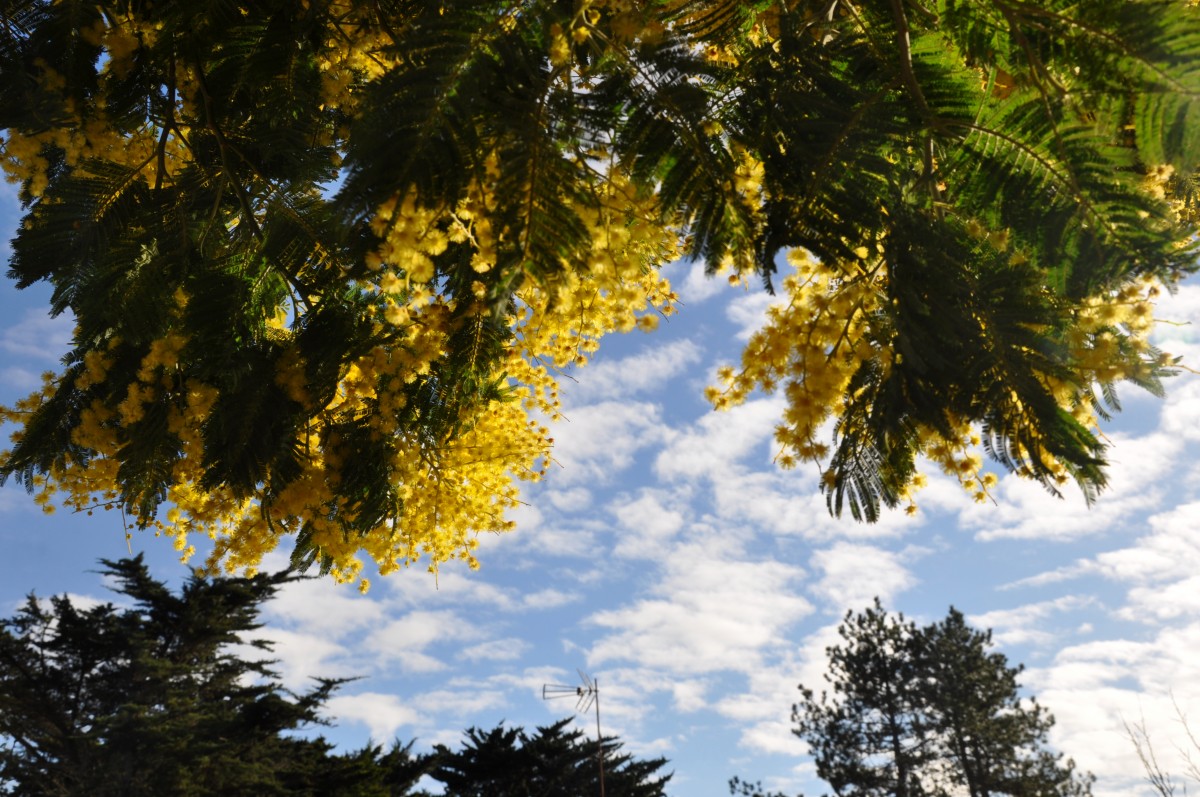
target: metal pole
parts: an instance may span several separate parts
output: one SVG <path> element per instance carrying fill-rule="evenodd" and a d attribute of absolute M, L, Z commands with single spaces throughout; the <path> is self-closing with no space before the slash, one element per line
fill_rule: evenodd
<path fill-rule="evenodd" d="M 599 774 L 600 792 L 600 797 L 605 797 L 605 790 L 604 767 L 600 717 L 600 704 L 599 697 L 598 680 L 594 681 L 595 686 L 597 731 L 597 747 Z"/>
<path fill-rule="evenodd" d="M 600 797 L 605 797 L 605 782 L 603 740 L 600 713 L 598 681 L 593 680 L 580 669 L 579 674 L 583 682 L 582 686 L 573 687 L 559 684 L 544 684 L 542 696 L 546 700 L 569 696 L 577 696 L 576 712 L 586 712 L 590 702 L 595 701 L 597 732 L 597 762 L 599 773 L 599 791 Z"/>

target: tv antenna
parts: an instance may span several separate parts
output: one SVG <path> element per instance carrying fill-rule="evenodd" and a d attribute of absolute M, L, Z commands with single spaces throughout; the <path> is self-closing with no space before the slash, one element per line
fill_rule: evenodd
<path fill-rule="evenodd" d="M 599 773 L 599 789 L 600 797 L 605 797 L 604 767 L 600 715 L 599 692 L 598 680 L 591 678 L 581 670 L 576 669 L 582 681 L 582 686 L 573 686 L 560 684 L 544 684 L 542 692 L 543 700 L 549 700 L 567 697 L 577 697 L 576 708 L 577 713 L 587 712 L 594 704 L 596 717 L 597 737 L 597 761 Z"/>

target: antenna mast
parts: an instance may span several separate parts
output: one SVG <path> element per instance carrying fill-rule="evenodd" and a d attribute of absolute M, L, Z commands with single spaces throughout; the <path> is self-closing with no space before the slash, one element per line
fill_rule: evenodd
<path fill-rule="evenodd" d="M 582 681 L 583 686 L 573 686 L 557 684 L 544 684 L 542 698 L 548 700 L 573 696 L 577 698 L 576 712 L 581 713 L 585 712 L 594 705 L 595 707 L 597 734 L 597 761 L 599 773 L 599 791 L 600 797 L 605 797 L 605 785 L 603 752 L 601 728 L 598 680 L 591 678 L 581 670 L 577 670 Z"/>

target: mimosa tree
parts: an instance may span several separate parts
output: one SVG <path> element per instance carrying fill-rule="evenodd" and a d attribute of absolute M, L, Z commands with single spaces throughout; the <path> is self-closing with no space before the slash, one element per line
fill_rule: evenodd
<path fill-rule="evenodd" d="M 364 553 L 385 573 L 415 561 L 470 560 L 478 532 L 509 530 L 520 482 L 545 475 L 562 371 L 587 360 L 608 332 L 652 328 L 677 300 L 659 269 L 677 258 L 702 259 L 712 273 L 778 290 L 782 304 L 709 393 L 719 409 L 758 389 L 783 391 L 788 405 L 777 431 L 781 467 L 814 461 L 831 509 L 868 520 L 910 499 L 922 454 L 986 498 L 984 456 L 1055 491 L 1073 479 L 1090 498 L 1105 486 L 1105 449 L 1096 424 L 1118 405 L 1113 385 L 1125 379 L 1155 392 L 1174 361 L 1147 344 L 1154 296 L 1193 269 L 1200 11 L 1174 1 L 757 0 L 212 0 L 183 3 L 118 0 L 2 0 L 0 17 L 0 124 L 3 165 L 27 206 L 9 269 L 19 286 L 49 282 L 54 313 L 71 312 L 78 324 L 64 368 L 5 415 L 21 429 L 0 467 L 52 507 L 122 507 L 135 523 L 167 532 L 186 555 L 193 534 L 214 537 L 209 569 L 248 570 L 287 536 L 297 564 L 317 563 L 343 581 L 359 578 Z"/>

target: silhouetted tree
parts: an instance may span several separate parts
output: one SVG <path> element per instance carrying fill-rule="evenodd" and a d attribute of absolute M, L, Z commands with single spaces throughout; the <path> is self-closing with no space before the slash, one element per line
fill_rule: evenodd
<path fill-rule="evenodd" d="M 373 745 L 348 754 L 335 754 L 326 739 L 293 737 L 290 732 L 323 723 L 318 711 L 341 681 L 323 679 L 299 696 L 282 688 L 267 662 L 247 659 L 234 645 L 269 650 L 269 643 L 242 636 L 256 629 L 260 606 L 291 576 L 283 574 L 209 580 L 194 575 L 177 595 L 151 576 L 141 558 L 104 562 L 104 573 L 117 581 L 116 591 L 133 602 L 125 608 L 107 604 L 82 609 L 66 595 L 43 600 L 31 595 L 15 616 L 0 622 L 0 793 L 17 797 L 209 795 L 297 795 L 361 797 L 408 794 L 425 763 L 398 745 L 387 751 Z"/>
<path fill-rule="evenodd" d="M 567 728 L 571 720 L 561 720 L 551 725 L 537 728 L 531 735 L 522 729 L 499 726 L 487 732 L 474 728 L 466 730 L 463 747 L 455 752 L 440 744 L 435 750 L 430 776 L 444 785 L 446 797 L 589 797 L 600 793 L 596 743 L 579 730 Z M 602 746 L 604 757 L 604 785 L 606 797 L 663 797 L 665 785 L 672 776 L 656 774 L 667 763 L 664 758 L 638 760 L 620 750 L 621 744 L 611 737 L 605 737 Z"/>

